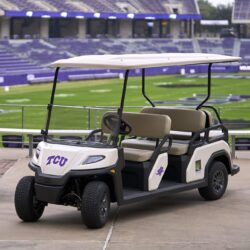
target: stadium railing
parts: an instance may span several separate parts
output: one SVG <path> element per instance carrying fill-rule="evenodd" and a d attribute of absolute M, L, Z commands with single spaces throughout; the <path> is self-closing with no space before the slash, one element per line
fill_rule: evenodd
<path fill-rule="evenodd" d="M 0 128 L 0 135 L 7 135 L 11 136 L 16 135 L 17 140 L 6 140 L 0 139 L 4 145 L 13 143 L 13 146 L 18 144 L 18 147 L 29 147 L 29 155 L 32 155 L 34 145 L 37 145 L 37 141 L 33 140 L 35 136 L 41 135 L 41 129 L 45 123 L 47 107 L 46 105 L 29 105 L 21 104 L 23 105 L 9 104 L 0 104 L 0 123 L 2 128 Z M 55 110 L 59 111 L 58 119 L 53 125 L 52 121 L 51 134 L 58 136 L 86 136 L 92 130 L 100 127 L 100 122 L 102 115 L 107 111 L 114 110 L 118 107 L 112 106 L 101 107 L 81 106 L 75 106 L 55 105 Z M 250 138 L 250 121 L 241 121 L 232 123 L 231 121 L 225 120 L 225 125 L 229 127 L 230 142 L 232 147 L 232 156 L 235 157 L 235 150 L 240 146 L 245 146 L 245 148 L 249 147 L 250 145 L 248 141 L 243 144 L 237 138 Z M 143 107 L 134 106 L 126 107 L 126 111 L 138 111 Z M 221 113 L 223 119 L 223 113 L 229 111 L 227 107 L 218 107 L 219 112 Z M 62 127 L 62 118 L 66 122 L 65 127 Z M 13 120 L 13 113 L 20 114 Z M 71 115 L 70 119 L 65 119 L 67 114 Z M 37 124 L 34 123 L 34 119 L 38 117 Z M 237 112 L 237 107 L 229 108 L 232 109 Z M 72 121 L 72 124 L 68 124 L 67 120 Z M 24 140 L 20 141 L 20 136 L 22 136 Z M 246 107 L 246 113 L 249 108 L 250 107 Z M 238 107 L 239 108 L 242 112 L 242 107 Z"/>

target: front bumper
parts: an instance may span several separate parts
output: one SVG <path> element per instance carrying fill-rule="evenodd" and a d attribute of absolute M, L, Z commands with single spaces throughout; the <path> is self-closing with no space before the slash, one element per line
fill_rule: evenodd
<path fill-rule="evenodd" d="M 231 170 L 231 174 L 232 176 L 240 172 L 240 167 L 237 165 L 233 165 Z"/>
<path fill-rule="evenodd" d="M 60 204 L 61 202 L 61 198 L 64 190 L 64 186 L 52 186 L 35 183 L 35 187 L 36 199 L 40 201 L 47 202 L 45 203 Z"/>
<path fill-rule="evenodd" d="M 35 188 L 36 196 L 37 200 L 43 201 L 47 203 L 60 204 L 62 199 L 62 197 L 65 192 L 65 188 L 69 180 L 73 178 L 77 178 L 81 177 L 101 175 L 110 173 L 110 171 L 114 166 L 102 169 L 88 170 L 77 171 L 73 170 L 67 173 L 66 175 L 62 176 L 57 176 L 45 174 L 41 172 L 41 168 L 31 162 L 29 164 L 30 169 L 34 171 L 35 173 Z"/>

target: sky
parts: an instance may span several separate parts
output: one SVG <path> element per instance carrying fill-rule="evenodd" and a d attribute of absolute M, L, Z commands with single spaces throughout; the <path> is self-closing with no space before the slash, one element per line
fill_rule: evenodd
<path fill-rule="evenodd" d="M 227 5 L 229 2 L 230 4 L 234 2 L 234 0 L 210 0 L 208 1 L 215 5 L 223 4 Z"/>

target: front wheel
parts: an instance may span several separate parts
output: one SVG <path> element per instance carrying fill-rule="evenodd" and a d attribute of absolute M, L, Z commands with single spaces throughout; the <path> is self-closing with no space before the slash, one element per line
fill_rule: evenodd
<path fill-rule="evenodd" d="M 88 183 L 85 188 L 82 196 L 81 213 L 83 221 L 87 227 L 92 228 L 99 228 L 103 227 L 106 223 L 108 219 L 110 210 L 110 193 L 109 188 L 106 183 L 99 181 L 93 181 L 89 183 Z"/>
<path fill-rule="evenodd" d="M 35 195 L 34 182 L 34 177 L 32 176 L 26 176 L 21 179 L 17 185 L 15 193 L 15 206 L 16 212 L 20 219 L 21 219 L 26 222 L 34 222 L 38 220 L 42 215 L 44 211 L 45 204 L 42 202 L 37 200 Z"/>
<path fill-rule="evenodd" d="M 198 189 L 201 196 L 206 200 L 216 200 L 221 198 L 225 192 L 228 182 L 228 173 L 225 165 L 221 162 L 217 161 L 213 162 L 209 170 L 208 175 L 208 186 L 203 188 Z"/>

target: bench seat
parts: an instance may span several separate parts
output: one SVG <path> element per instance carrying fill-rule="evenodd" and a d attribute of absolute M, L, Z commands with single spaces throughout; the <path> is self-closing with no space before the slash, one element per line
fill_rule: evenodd
<path fill-rule="evenodd" d="M 143 162 L 150 160 L 151 157 L 154 151 L 153 150 L 149 150 L 133 148 L 124 148 L 124 157 L 126 161 Z"/>
<path fill-rule="evenodd" d="M 170 133 L 172 132 L 174 140 L 172 141 L 172 145 L 169 151 L 168 150 L 169 155 L 174 155 L 178 156 L 187 154 L 188 152 L 190 140 L 192 138 L 192 134 L 200 131 L 206 127 L 206 113 L 200 110 L 184 109 L 173 108 L 163 107 L 146 107 L 141 110 L 141 113 L 147 114 L 151 114 L 166 115 L 171 118 L 171 129 Z M 148 149 L 146 150 L 152 149 L 153 145 L 156 142 L 146 139 L 142 140 L 136 139 L 134 140 L 128 139 L 122 142 L 122 147 L 131 147 L 143 149 Z M 209 113 L 207 113 L 209 117 L 209 122 L 208 120 L 209 126 L 212 121 Z M 177 135 L 174 134 L 177 133 Z"/>
<path fill-rule="evenodd" d="M 155 144 L 147 148 L 139 148 L 135 146 L 130 147 L 130 145 L 122 146 L 124 149 L 124 157 L 126 161 L 141 162 L 145 162 L 150 160 L 155 150 L 156 145 L 156 141 L 164 138 L 169 134 L 171 126 L 171 119 L 166 115 L 156 114 L 136 113 L 124 112 L 122 115 L 122 119 L 131 126 L 131 131 L 129 132 L 129 136 L 152 138 L 155 139 L 151 142 Z M 103 121 L 102 126 L 102 132 L 108 134 L 112 132 L 107 128 Z M 104 114 L 104 118 L 109 115 L 116 115 L 116 112 L 108 112 Z"/>
<path fill-rule="evenodd" d="M 154 140 L 140 139 L 126 139 L 121 144 L 123 148 L 130 148 L 144 150 L 149 150 L 153 151 L 155 148 L 156 143 Z M 189 142 L 190 141 L 174 140 L 173 141 L 170 150 L 168 151 L 169 155 L 183 155 L 187 153 L 188 152 Z M 163 146 L 163 150 L 168 147 L 168 143 L 167 142 L 165 146 Z"/>

